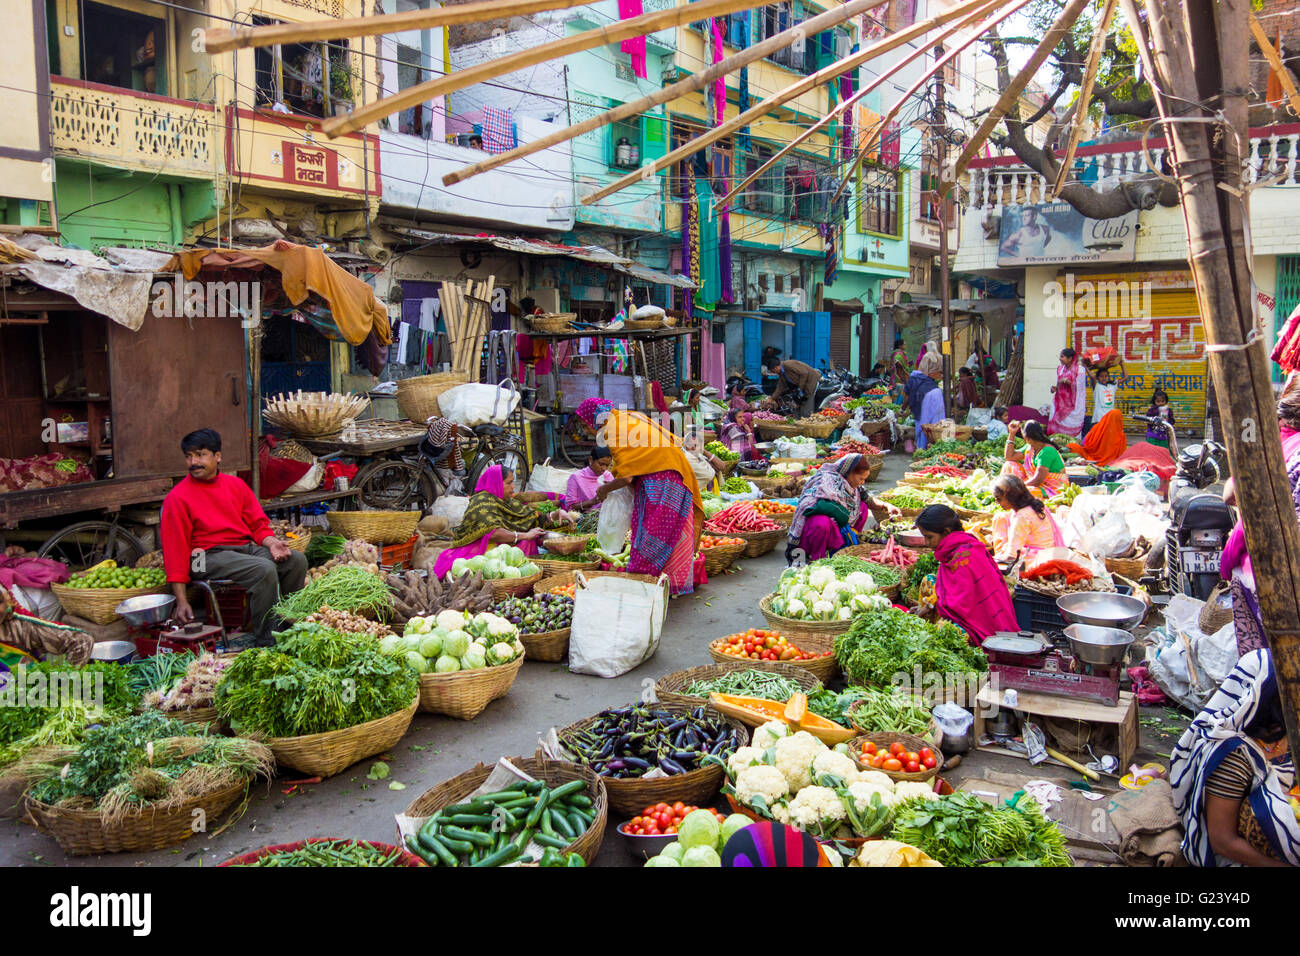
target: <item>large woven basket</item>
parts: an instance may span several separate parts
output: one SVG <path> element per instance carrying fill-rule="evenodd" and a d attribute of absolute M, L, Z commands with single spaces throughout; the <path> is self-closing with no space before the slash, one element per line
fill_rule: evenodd
<path fill-rule="evenodd" d="M 314 438 L 332 435 L 340 431 L 345 421 L 358 419 L 371 403 L 367 396 L 328 392 L 307 392 L 299 390 L 279 394 L 264 399 L 263 419 L 274 426 L 285 429 L 295 436 Z"/>
<path fill-rule="evenodd" d="M 585 766 L 538 756 L 534 757 L 507 757 L 508 761 L 521 771 L 554 787 L 579 779 L 586 783 L 585 794 L 591 799 L 596 818 L 591 827 L 566 847 L 564 851 L 579 854 L 589 865 L 595 861 L 606 831 L 610 802 L 605 780 Z M 421 793 L 403 811 L 405 816 L 416 819 L 427 818 L 440 809 L 462 802 L 485 782 L 495 768 L 481 763 Z"/>
<path fill-rule="evenodd" d="M 722 766 L 710 765 L 687 773 L 649 779 L 639 778 L 624 779 L 611 777 L 603 777 L 611 808 L 622 814 L 635 815 L 648 806 L 663 802 L 670 804 L 679 801 L 687 805 L 708 806 L 716 796 L 723 782 L 724 772 Z M 706 716 L 723 720 L 738 732 L 739 746 L 747 745 L 750 740 L 749 729 L 742 723 L 724 715 L 711 708 L 706 708 Z M 585 728 L 596 721 L 596 715 L 571 724 L 559 731 L 559 742 L 563 745 L 567 735 Z M 685 717 L 692 708 L 660 703 L 660 708 Z"/>
<path fill-rule="evenodd" d="M 532 634 L 519 634 L 519 640 L 524 646 L 526 659 L 542 662 L 559 662 L 564 660 L 567 655 L 571 627 Z"/>
<path fill-rule="evenodd" d="M 915 735 L 893 732 L 876 732 L 855 737 L 848 742 L 851 756 L 857 761 L 862 745 L 868 741 L 874 742 L 878 748 L 886 749 L 895 741 L 902 742 L 908 751 L 918 751 L 923 747 L 931 749 L 935 755 L 936 767 L 916 773 L 901 771 L 879 770 L 895 781 L 927 782 L 938 775 L 944 764 L 944 758 L 938 747 L 924 738 Z M 859 765 L 863 770 L 874 769 L 866 766 L 859 761 Z"/>
<path fill-rule="evenodd" d="M 120 618 L 114 609 L 125 600 L 140 596 L 166 593 L 166 586 L 139 588 L 72 588 L 60 583 L 53 583 L 49 586 L 66 612 L 100 625 L 110 624 Z"/>
<path fill-rule="evenodd" d="M 587 547 L 594 535 L 586 534 L 584 535 L 558 535 L 542 539 L 542 546 L 547 551 L 555 554 L 566 555 L 573 555 L 584 551 Z"/>
<path fill-rule="evenodd" d="M 687 695 L 681 690 L 696 681 L 713 679 L 735 671 L 756 670 L 760 668 L 748 666 L 755 663 L 747 660 L 732 659 L 727 662 L 702 665 L 674 672 L 657 679 L 654 686 L 655 694 L 660 703 L 677 705 L 690 708 L 708 704 L 708 698 Z M 805 694 L 811 694 L 822 688 L 822 682 L 808 669 L 786 662 L 763 662 L 769 665 L 761 670 L 784 676 L 798 683 Z"/>
<path fill-rule="evenodd" d="M 163 849 L 180 843 L 195 835 L 195 819 L 206 819 L 208 833 L 212 831 L 218 818 L 245 793 L 248 782 L 242 781 L 162 810 L 144 807 L 129 812 L 119 821 L 108 824 L 100 811 L 55 807 L 27 797 L 25 803 L 25 819 L 38 830 L 53 837 L 67 855 L 79 856 L 121 852 L 145 852 Z"/>
<path fill-rule="evenodd" d="M 463 372 L 452 371 L 397 380 L 396 400 L 400 414 L 415 423 L 424 424 L 429 417 L 441 416 L 438 401 L 439 396 L 444 392 L 468 381 L 468 376 Z"/>
<path fill-rule="evenodd" d="M 534 593 L 548 593 L 555 588 L 570 585 L 576 583 L 576 572 L 569 571 L 545 577 L 534 585 Z M 658 584 L 658 579 L 655 575 L 635 574 L 627 572 L 607 571 L 582 571 L 583 577 L 589 581 L 595 578 L 612 575 L 616 575 L 621 578 L 639 581 L 652 584 Z"/>
<path fill-rule="evenodd" d="M 782 632 L 789 642 L 806 651 L 825 655 L 807 660 L 776 661 L 750 660 L 725 654 L 714 648 L 712 641 L 708 647 L 710 658 L 716 663 L 733 663 L 738 661 L 746 667 L 759 670 L 777 670 L 777 665 L 800 668 L 810 673 L 824 684 L 828 683 L 838 674 L 838 666 L 833 654 L 834 636 L 809 633 L 789 634 Z"/>
<path fill-rule="evenodd" d="M 511 597 L 525 596 L 531 593 L 536 583 L 544 577 L 544 572 L 540 570 L 535 573 L 526 577 L 491 579 L 487 582 L 491 585 L 494 601 L 499 601 Z"/>
<path fill-rule="evenodd" d="M 385 751 L 396 744 L 406 733 L 420 701 L 415 699 L 408 707 L 381 718 L 339 730 L 294 737 L 266 738 L 263 742 L 273 751 L 278 765 L 296 770 L 309 775 L 325 777 L 335 775 L 360 760 Z"/>
<path fill-rule="evenodd" d="M 573 322 L 577 317 L 577 313 L 554 313 L 547 314 L 527 316 L 526 320 L 535 331 L 542 333 L 556 333 L 568 330 Z"/>
<path fill-rule="evenodd" d="M 761 437 L 766 436 L 780 437 L 785 436 L 797 436 L 803 434 L 803 429 L 793 424 L 761 421 L 754 424 L 754 429 Z"/>
<path fill-rule="evenodd" d="M 1122 558 L 1108 557 L 1104 559 L 1105 569 L 1113 575 L 1117 574 L 1136 581 L 1141 578 L 1145 571 L 1145 564 L 1148 554 L 1133 558 Z"/>
<path fill-rule="evenodd" d="M 231 858 L 221 863 L 217 864 L 218 868 L 251 866 L 263 857 L 278 853 L 291 852 L 302 848 L 310 844 L 338 842 L 338 838 L 320 837 L 282 844 L 265 846 Z M 347 841 L 362 844 L 385 853 L 399 851 L 400 855 L 394 865 L 400 867 L 428 867 L 427 863 L 416 855 L 397 845 L 379 842 L 362 840 Z"/>
<path fill-rule="evenodd" d="M 571 571 L 581 570 L 585 571 L 598 569 L 601 563 L 599 558 L 589 560 L 577 561 L 538 557 L 532 557 L 530 560 L 541 569 L 543 576 L 548 576 Z"/>
<path fill-rule="evenodd" d="M 421 516 L 420 511 L 388 511 L 367 510 L 363 511 L 331 511 L 326 514 L 331 531 L 351 539 L 363 540 L 374 545 L 402 544 L 410 539 Z"/>
<path fill-rule="evenodd" d="M 852 620 L 816 621 L 807 621 L 789 618 L 775 613 L 771 609 L 771 601 L 775 595 L 769 594 L 762 598 L 759 607 L 769 626 L 783 634 L 789 639 L 794 639 L 795 635 L 803 636 L 810 635 L 823 636 L 832 639 L 852 627 Z"/>
<path fill-rule="evenodd" d="M 463 720 L 471 720 L 479 714 L 493 701 L 507 694 L 515 680 L 527 655 L 527 649 L 524 654 L 505 665 L 448 673 L 423 673 L 419 675 L 420 692 L 418 704 L 421 711 L 440 714 Z"/>
<path fill-rule="evenodd" d="M 734 563 L 745 551 L 748 544 L 742 541 L 741 543 L 725 545 L 702 549 L 705 559 L 705 570 L 707 575 L 711 576 L 722 573 Z"/>
<path fill-rule="evenodd" d="M 808 437 L 819 439 L 829 438 L 834 431 L 842 426 L 847 420 L 847 416 L 840 418 L 831 418 L 827 416 L 817 416 L 825 418 L 826 422 L 817 422 L 798 426 L 798 433 Z"/>
<path fill-rule="evenodd" d="M 745 532 L 728 532 L 727 536 L 740 538 L 745 541 L 744 557 L 751 558 L 757 558 L 770 552 L 776 548 L 780 542 L 786 538 L 788 533 L 788 527 L 779 527 L 769 531 Z"/>

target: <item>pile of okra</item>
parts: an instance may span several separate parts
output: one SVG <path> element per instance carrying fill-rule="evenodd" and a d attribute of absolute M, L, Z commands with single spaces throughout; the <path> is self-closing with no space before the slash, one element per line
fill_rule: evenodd
<path fill-rule="evenodd" d="M 530 843 L 563 850 L 581 836 L 597 819 L 592 799 L 583 792 L 588 784 L 582 780 L 574 780 L 553 788 L 540 781 L 522 782 L 505 790 L 474 796 L 468 801 L 441 808 L 422 825 L 417 835 L 406 837 L 406 846 L 432 866 L 461 866 L 490 867 L 504 865 L 521 857 Z"/>

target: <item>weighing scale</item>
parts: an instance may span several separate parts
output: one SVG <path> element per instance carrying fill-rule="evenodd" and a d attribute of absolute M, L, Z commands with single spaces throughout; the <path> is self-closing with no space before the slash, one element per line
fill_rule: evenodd
<path fill-rule="evenodd" d="M 982 646 L 989 663 L 990 681 L 996 680 L 998 688 L 1029 691 L 1098 702 L 1110 706 L 1118 706 L 1122 661 L 1106 665 L 1087 664 L 1073 653 L 1067 636 L 1063 632 L 1000 631 L 986 639 Z"/>

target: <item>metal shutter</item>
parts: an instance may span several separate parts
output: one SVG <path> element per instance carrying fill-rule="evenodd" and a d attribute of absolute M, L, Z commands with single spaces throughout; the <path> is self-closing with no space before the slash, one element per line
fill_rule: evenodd
<path fill-rule="evenodd" d="M 851 318 L 847 316 L 833 316 L 830 320 L 829 356 L 831 364 L 836 367 L 849 368 L 852 360 L 851 345 L 852 341 L 851 324 Z"/>

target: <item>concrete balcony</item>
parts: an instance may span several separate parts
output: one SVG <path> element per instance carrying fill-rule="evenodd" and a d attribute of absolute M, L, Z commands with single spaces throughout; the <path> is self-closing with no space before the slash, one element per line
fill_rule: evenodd
<path fill-rule="evenodd" d="M 56 154 L 122 169 L 154 173 L 164 177 L 212 178 L 219 170 L 217 128 L 212 111 L 208 105 L 55 76 L 51 83 L 51 142 Z"/>

